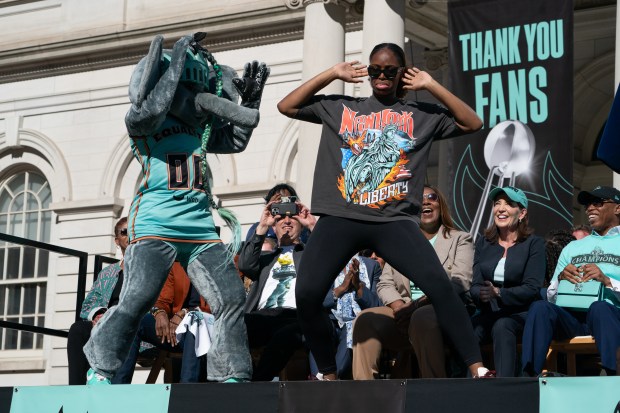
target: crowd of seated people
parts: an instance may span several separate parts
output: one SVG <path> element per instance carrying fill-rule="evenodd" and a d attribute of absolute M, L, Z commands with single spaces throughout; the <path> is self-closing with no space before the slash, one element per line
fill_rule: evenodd
<path fill-rule="evenodd" d="M 551 341 L 585 335 L 593 335 L 600 354 L 602 367 L 606 375 L 618 374 L 617 357 L 620 351 L 620 191 L 611 187 L 600 187 L 579 193 L 578 202 L 585 207 L 588 225 L 551 231 L 541 239 L 528 224 L 528 199 L 521 189 L 514 187 L 495 188 L 489 195 L 492 211 L 492 223 L 473 243 L 471 235 L 456 229 L 444 196 L 437 188 L 426 185 L 424 189 L 420 227 L 441 261 L 446 274 L 470 315 L 472 324 L 481 346 L 492 345 L 491 359 L 498 377 L 536 376 L 542 373 Z M 416 286 L 372 251 L 364 250 L 355 255 L 341 271 L 325 299 L 324 308 L 331 318 L 339 379 L 366 380 L 380 378 L 381 357 L 386 351 L 413 353 L 418 369 L 410 377 L 437 378 L 464 375 L 465 369 L 451 350 L 452 344 L 439 327 L 433 305 Z M 258 221 L 250 230 L 238 256 L 238 269 L 248 281 L 249 290 L 245 307 L 245 318 L 250 348 L 259 351 L 252 380 L 269 381 L 277 377 L 295 352 L 303 350 L 308 353 L 309 378 L 314 379 L 318 372 L 311 353 L 306 350 L 295 304 L 296 267 L 303 257 L 304 245 L 318 219 L 297 199 L 294 187 L 281 183 L 270 190 Z M 179 265 L 169 276 L 172 286 L 166 287 L 153 311 L 145 316 L 127 361 L 113 382 L 130 383 L 140 341 L 145 341 L 169 351 L 184 351 L 181 382 L 204 381 L 206 363 L 194 354 L 192 337 L 179 344 L 173 331 L 191 307 L 208 313 L 208 305 L 190 288 L 189 280 L 175 281 L 184 271 Z M 70 384 L 83 384 L 87 366 L 80 348 L 100 316 L 119 294 L 122 283 L 122 261 L 103 270 L 84 303 L 81 321 L 71 327 L 68 347 Z M 601 282 L 605 299 L 579 309 L 562 307 L 562 302 L 557 300 L 560 283 L 580 284 L 591 280 Z M 120 219 L 115 228 L 115 240 L 123 252 L 126 247 L 126 219 Z M 281 215 L 271 210 L 284 200 L 297 203 L 296 211 Z"/>
<path fill-rule="evenodd" d="M 601 207 L 610 209 L 610 218 L 620 219 L 620 193 L 613 188 L 580 194 L 579 202 L 585 206 L 589 225 L 551 231 L 542 239 L 528 224 L 528 201 L 524 192 L 516 187 L 497 188 L 489 194 L 493 217 L 492 223 L 473 246 L 471 237 L 455 228 L 443 195 L 437 188 L 425 186 L 420 226 L 424 234 L 432 244 L 455 288 L 470 311 L 472 323 L 482 346 L 490 342 L 492 351 L 492 361 L 499 377 L 512 377 L 533 374 L 524 356 L 523 361 L 518 345 L 522 343 L 530 306 L 542 300 L 542 292 L 550 284 L 550 271 L 560 271 L 559 266 L 564 265 L 559 253 L 578 236 L 593 233 L 586 240 L 608 233 L 596 222 Z M 438 326 L 432 305 L 416 287 L 371 251 L 361 251 L 359 255 L 370 257 L 378 261 L 383 269 L 376 289 L 380 303 L 357 313 L 354 321 L 351 340 L 353 365 L 353 379 L 371 379 L 380 377 L 379 364 L 383 350 L 406 350 L 415 354 L 419 371 L 417 377 L 445 377 L 463 373 L 465 369 L 454 368 L 454 360 L 446 360 L 446 354 L 455 357 L 449 350 L 451 345 Z M 608 374 L 616 374 L 616 351 L 620 346 L 620 328 L 617 324 L 616 306 L 604 302 L 593 306 L 590 312 L 605 313 L 596 317 L 613 327 L 597 340 L 601 354 L 606 353 L 608 361 L 602 363 Z M 608 270 L 609 282 L 605 284 L 613 294 L 620 277 L 612 270 Z M 593 320 L 581 333 L 600 335 Z M 551 339 L 539 346 L 544 360 Z M 616 236 L 618 222 L 611 219 L 609 225 L 616 228 L 608 236 Z M 596 266 L 597 255 L 593 254 L 589 266 Z M 338 374 L 340 379 L 349 378 L 339 367 Z M 620 237 L 611 241 L 620 247 Z M 326 302 L 333 301 L 334 297 L 326 297 Z M 344 270 L 339 277 L 347 276 Z M 312 354 L 309 358 L 312 367 Z"/>

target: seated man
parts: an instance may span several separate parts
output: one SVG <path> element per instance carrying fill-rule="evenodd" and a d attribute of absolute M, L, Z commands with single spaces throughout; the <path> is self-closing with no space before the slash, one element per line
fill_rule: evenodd
<path fill-rule="evenodd" d="M 82 349 L 90 337 L 92 330 L 108 308 L 118 301 L 123 281 L 123 259 L 102 269 L 83 303 L 80 315 L 81 319 L 73 324 L 69 330 L 67 345 L 68 368 L 69 374 L 69 385 L 81 385 L 86 384 L 86 375 L 89 365 Z M 127 228 L 127 217 L 122 217 L 116 224 L 114 228 L 115 242 L 123 256 L 128 245 Z"/>
<path fill-rule="evenodd" d="M 304 227 L 311 231 L 317 221 L 302 204 L 298 204 L 297 215 L 290 216 L 272 215 L 271 208 L 277 202 L 271 201 L 264 208 L 255 232 L 244 245 L 241 250 L 238 261 L 239 271 L 253 281 L 245 305 L 245 317 L 250 349 L 264 347 L 260 360 L 254 370 L 253 381 L 269 381 L 279 374 L 295 351 L 302 346 L 302 332 L 297 320 L 295 297 L 296 268 L 303 254 L 303 244 L 299 238 Z M 266 235 L 271 227 L 275 231 L 278 247 L 272 252 L 263 253 L 262 248 Z"/>
<path fill-rule="evenodd" d="M 205 361 L 196 355 L 193 335 L 189 332 L 184 334 L 184 339 L 179 344 L 175 331 L 187 313 L 197 307 L 203 312 L 210 313 L 210 309 L 204 298 L 200 297 L 196 289 L 191 284 L 187 274 L 179 262 L 175 262 L 172 267 L 160 294 L 154 306 L 149 313 L 143 317 L 127 358 L 121 369 L 114 378 L 113 383 L 117 383 L 119 379 L 124 383 L 131 383 L 132 378 L 141 342 L 146 342 L 160 349 L 173 352 L 183 352 L 182 364 L 179 381 L 183 383 L 194 383 L 206 378 Z"/>
<path fill-rule="evenodd" d="M 358 380 L 371 380 L 379 377 L 379 364 L 382 348 L 395 351 L 414 350 L 422 378 L 440 378 L 447 377 L 443 334 L 439 326 L 434 308 L 424 294 L 411 281 L 388 264 L 383 269 L 377 289 L 380 298 L 385 306 L 373 308 L 363 311 L 356 319 L 353 332 L 353 379 Z M 422 232 L 432 245 L 453 285 L 455 290 L 469 307 L 474 307 L 468 292 L 472 282 L 473 250 L 472 239 L 469 234 L 456 230 L 444 197 L 435 187 L 425 186 L 423 195 L 420 228 Z"/>
<path fill-rule="evenodd" d="M 615 298 L 620 290 L 620 191 L 611 187 L 600 186 L 591 191 L 581 191 L 578 196 L 578 202 L 586 207 L 586 215 L 593 230 L 592 235 L 569 243 L 561 252 L 554 274 L 547 292 L 547 301 L 536 301 L 530 307 L 523 332 L 522 365 L 525 373 L 533 376 L 541 373 L 544 367 L 549 346 L 553 339 L 568 339 L 583 335 L 592 335 L 595 339 L 601 358 L 602 365 L 609 375 L 616 373 L 616 352 L 620 344 L 620 309 L 606 301 L 596 301 L 589 308 L 587 313 L 565 309 L 554 304 L 557 298 L 559 280 L 566 280 L 573 284 L 594 280 L 601 282 L 610 296 Z"/>
<path fill-rule="evenodd" d="M 333 327 L 333 335 L 336 346 L 336 364 L 337 368 L 336 375 L 338 379 L 352 379 L 352 350 L 353 324 L 358 314 L 369 308 L 381 306 L 382 302 L 377 294 L 377 287 L 381 274 L 381 266 L 377 260 L 356 254 L 334 281 L 333 288 L 327 295 L 323 304 L 325 309 L 329 312 Z M 319 377 L 319 371 L 313 356 L 310 353 L 310 369 L 312 378 Z"/>

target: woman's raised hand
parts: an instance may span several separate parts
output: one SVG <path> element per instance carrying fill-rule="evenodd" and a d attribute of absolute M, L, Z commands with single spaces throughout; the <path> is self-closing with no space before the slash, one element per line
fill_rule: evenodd
<path fill-rule="evenodd" d="M 434 80 L 431 75 L 426 72 L 421 70 L 416 67 L 406 68 L 402 80 L 404 84 L 404 89 L 414 91 L 426 89 Z"/>
<path fill-rule="evenodd" d="M 333 67 L 333 69 L 337 78 L 346 82 L 351 83 L 359 83 L 363 82 L 363 78 L 368 76 L 366 65 L 362 65 L 359 61 L 355 60 L 350 62 L 343 62 L 338 64 Z"/>

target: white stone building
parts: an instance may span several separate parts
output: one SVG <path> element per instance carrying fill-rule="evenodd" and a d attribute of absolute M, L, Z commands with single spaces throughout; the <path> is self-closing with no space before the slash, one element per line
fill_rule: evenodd
<path fill-rule="evenodd" d="M 127 88 L 133 65 L 146 53 L 154 34 L 164 34 L 169 46 L 182 35 L 198 31 L 207 31 L 206 45 L 220 61 L 241 71 L 245 61 L 263 60 L 272 68 L 261 106 L 261 121 L 245 153 L 209 157 L 215 193 L 222 204 L 235 210 L 246 230 L 258 217 L 263 194 L 277 182 L 291 182 L 300 190 L 302 201 L 308 202 L 318 135 L 317 127 L 292 121 L 276 112 L 276 103 L 301 82 L 338 61 L 357 59 L 365 61 L 372 46 L 383 40 L 405 45 L 410 59 L 440 80 L 447 71 L 447 0 L 186 0 L 179 2 L 159 0 L 0 0 L 0 231 L 94 254 L 115 256 L 112 228 L 117 218 L 126 215 L 141 173 L 133 160 L 123 118 L 129 106 Z M 592 156 L 613 99 L 616 38 L 616 2 L 612 0 L 575 0 L 574 73 L 574 184 L 577 189 L 615 182 L 612 172 Z M 74 318 L 78 268 L 75 258 L 29 250 L 0 242 L 0 319 L 39 325 L 56 329 L 68 329 Z M 0 329 L 0 386 L 63 384 L 67 382 L 66 339 Z M 432 183 L 442 182 L 441 145 L 435 145 L 428 176 Z M 329 92 L 367 93 L 367 85 L 358 90 L 349 85 L 332 84 Z M 144 382 L 144 373 L 136 375 L 135 382 Z M 576 206 L 575 222 L 582 220 Z"/>

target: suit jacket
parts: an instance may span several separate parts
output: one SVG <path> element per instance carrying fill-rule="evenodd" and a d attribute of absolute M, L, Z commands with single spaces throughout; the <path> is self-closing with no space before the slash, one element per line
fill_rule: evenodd
<path fill-rule="evenodd" d="M 155 306 L 166 311 L 169 317 L 182 309 L 190 290 L 190 280 L 186 272 L 179 262 L 174 262 L 169 274 L 157 300 Z M 209 313 L 211 312 L 210 308 L 202 296 L 200 299 L 200 307 L 201 311 Z"/>
<path fill-rule="evenodd" d="M 532 302 L 539 298 L 541 289 L 543 285 L 546 268 L 545 244 L 543 239 L 532 234 L 525 240 L 517 243 L 507 250 L 503 283 L 500 287 L 501 298 L 497 299 L 499 306 L 510 311 L 519 312 L 527 310 Z M 476 242 L 475 249 L 473 271 L 474 272 L 472 286 L 470 291 L 473 299 L 482 311 L 491 311 L 490 304 L 480 302 L 480 289 L 487 280 L 493 282 L 495 268 L 503 255 L 504 248 L 496 242 L 492 243 L 484 237 L 480 237 Z"/>
<path fill-rule="evenodd" d="M 473 248 L 472 239 L 469 234 L 461 231 L 454 230 L 450 231 L 448 238 L 444 238 L 443 233 L 443 226 L 441 226 L 433 247 L 446 273 L 451 279 L 454 289 L 464 301 L 467 301 L 465 297 L 470 288 L 472 280 Z M 380 298 L 385 305 L 388 305 L 395 301 L 400 300 L 407 302 L 411 301 L 410 280 L 386 263 L 377 287 L 377 291 Z"/>
<path fill-rule="evenodd" d="M 244 310 L 247 313 L 254 311 L 257 307 L 264 288 L 269 277 L 271 270 L 283 250 L 277 247 L 273 252 L 267 253 L 262 253 L 261 249 L 266 235 L 260 235 L 254 234 L 249 240 L 245 242 L 240 252 L 237 264 L 239 271 L 245 276 L 249 278 L 253 281 L 245 303 Z M 295 245 L 293 252 L 293 260 L 295 268 L 299 268 L 304 247 L 301 243 Z"/>

